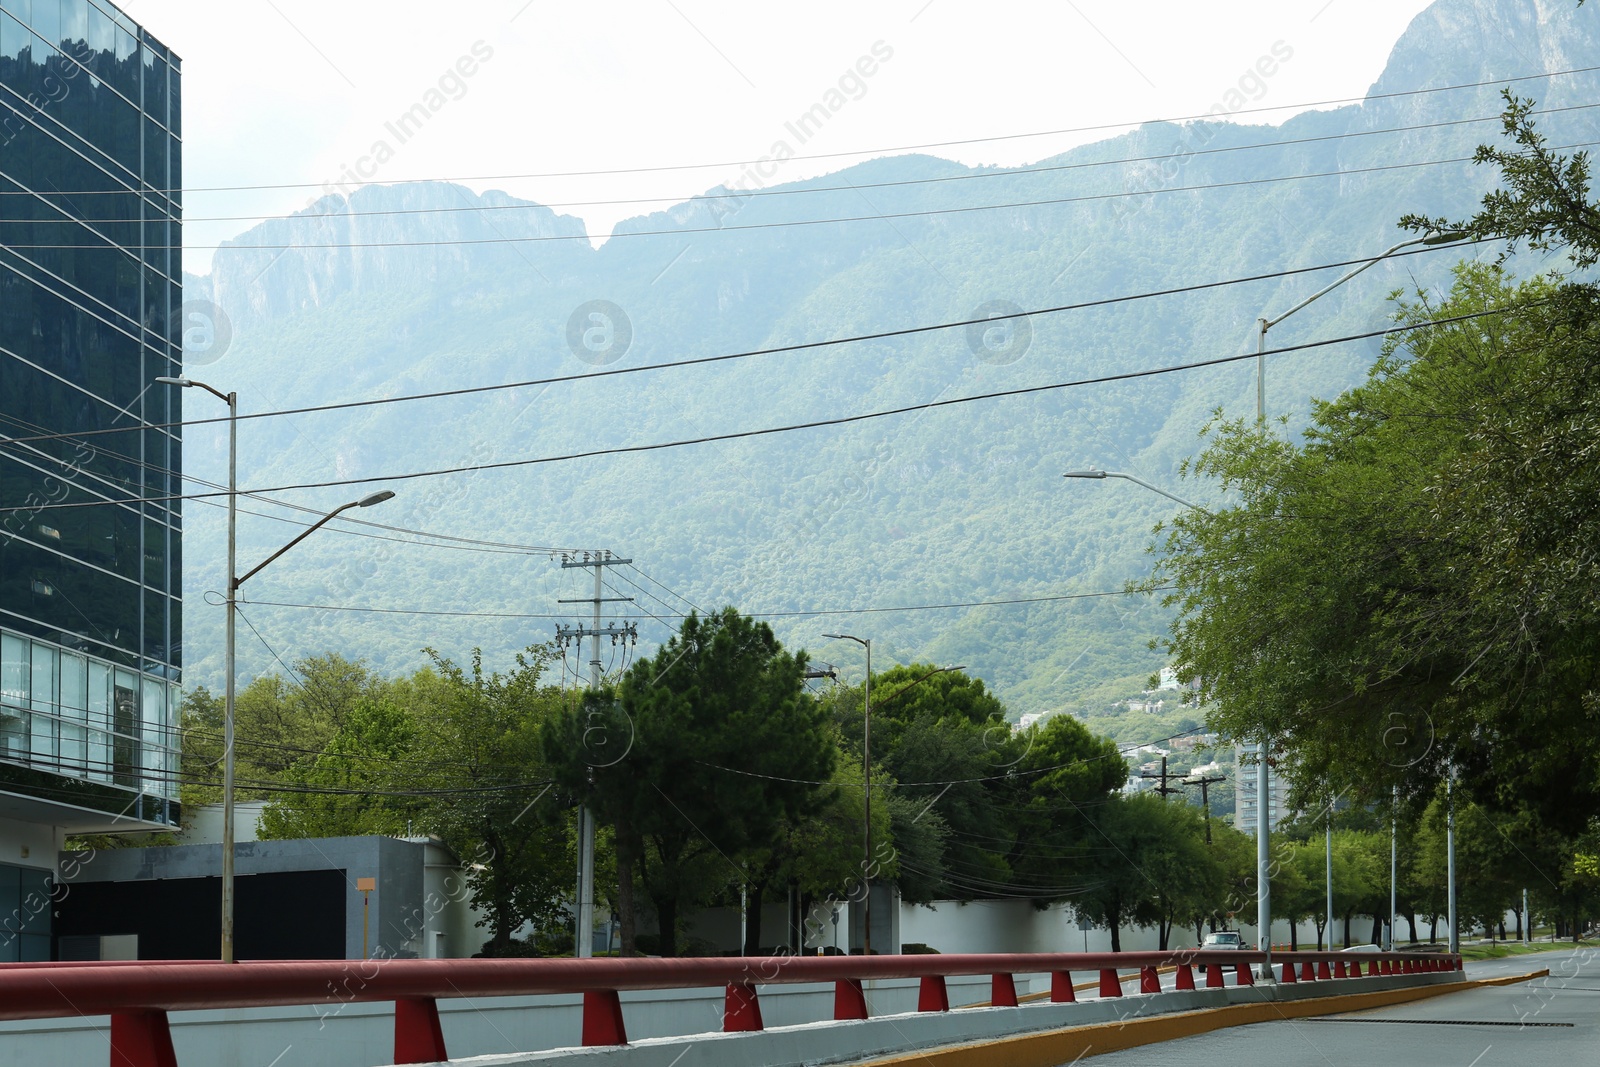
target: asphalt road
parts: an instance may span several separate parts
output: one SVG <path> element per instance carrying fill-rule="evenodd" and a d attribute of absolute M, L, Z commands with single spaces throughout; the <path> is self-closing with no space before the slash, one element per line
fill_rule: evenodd
<path fill-rule="evenodd" d="M 1467 965 L 1467 977 L 1489 978 L 1549 968 L 1551 976 L 1526 983 L 1468 991 L 1372 1011 L 1260 1024 L 1094 1057 L 1094 1067 L 1128 1067 L 1158 1064 L 1224 1064 L 1228 1067 L 1283 1067 L 1287 1064 L 1340 1067 L 1356 1064 L 1397 1064 L 1416 1067 L 1600 1067 L 1600 949 L 1555 951 Z"/>

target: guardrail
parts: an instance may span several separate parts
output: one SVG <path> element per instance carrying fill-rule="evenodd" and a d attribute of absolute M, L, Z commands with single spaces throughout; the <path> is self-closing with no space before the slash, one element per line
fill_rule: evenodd
<path fill-rule="evenodd" d="M 1160 968 L 1175 968 L 1174 987 L 1184 989 L 1204 988 L 1223 987 L 1231 967 L 1236 985 L 1253 984 L 1252 970 L 1267 957 L 1258 951 L 1185 951 L 1102 953 L 592 959 L 315 961 L 253 962 L 223 965 L 213 961 L 27 964 L 0 964 L 0 1020 L 15 1020 L 110 1015 L 112 1067 L 177 1067 L 166 1014 L 171 1011 L 393 1001 L 396 1065 L 447 1060 L 437 1007 L 438 998 L 564 994 L 583 994 L 581 1042 L 584 1046 L 627 1044 L 619 991 L 724 987 L 724 1032 L 762 1030 L 759 985 L 833 982 L 835 1020 L 866 1019 L 865 981 L 920 978 L 918 1011 L 949 1012 L 946 978 L 990 974 L 992 1006 L 1018 1006 L 1014 975 L 1050 973 L 1052 1003 L 1076 1000 L 1071 974 L 1099 974 L 1099 997 L 1122 997 L 1123 972 L 1137 971 L 1141 994 L 1161 991 Z M 1327 981 L 1368 976 L 1461 970 L 1461 956 L 1398 952 L 1304 952 L 1271 954 L 1281 967 L 1279 982 Z"/>

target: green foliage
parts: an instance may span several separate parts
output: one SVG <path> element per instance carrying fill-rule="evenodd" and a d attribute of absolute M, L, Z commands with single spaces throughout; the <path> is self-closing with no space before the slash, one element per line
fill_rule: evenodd
<path fill-rule="evenodd" d="M 655 657 L 638 660 L 626 673 L 615 696 L 599 694 L 555 718 L 545 733 L 543 750 L 562 786 L 591 805 L 597 817 L 615 829 L 625 925 L 632 921 L 632 874 L 636 870 L 655 908 L 661 931 L 660 954 L 677 955 L 677 923 L 687 908 L 707 901 L 719 887 L 739 884 L 745 875 L 737 856 L 769 848 L 780 830 L 824 809 L 830 793 L 822 786 L 833 770 L 837 749 L 821 708 L 803 690 L 804 653 L 785 652 L 768 627 L 727 608 L 704 619 L 692 613 Z M 624 952 L 632 951 L 631 929 L 624 925 Z"/>
<path fill-rule="evenodd" d="M 1230 872 L 1223 867 L 1219 854 L 1204 844 L 1202 820 L 1196 810 L 1185 804 L 1167 802 L 1155 794 L 1143 793 L 1111 801 L 1090 819 L 1097 839 L 1090 848 L 1088 862 L 1078 869 L 1086 884 L 1073 903 L 1080 913 L 1111 929 L 1113 951 L 1121 951 L 1120 927 L 1132 921 L 1157 926 L 1162 949 L 1168 947 L 1173 928 L 1213 909 L 1225 892 Z"/>
<path fill-rule="evenodd" d="M 435 654 L 432 666 L 398 680 L 382 679 L 362 664 L 331 654 L 298 662 L 293 681 L 276 676 L 257 677 L 238 696 L 236 734 L 238 796 L 268 798 L 260 831 L 268 839 L 411 833 L 438 835 L 462 861 L 494 953 L 509 951 L 513 933 L 527 922 L 546 928 L 562 924 L 572 862 L 566 812 L 545 797 L 538 747 L 539 728 L 561 703 L 560 690 L 542 683 L 551 659 L 547 649 L 529 649 L 509 674 L 485 673 L 478 654 L 466 670 Z M 185 804 L 216 802 L 220 793 L 224 701 L 201 687 L 187 694 L 184 706 Z"/>
<path fill-rule="evenodd" d="M 562 690 L 543 681 L 554 657 L 549 647 L 539 647 L 517 654 L 513 671 L 485 673 L 476 650 L 466 670 L 428 649 L 435 671 L 419 673 L 415 681 L 420 710 L 417 746 L 435 761 L 430 770 L 411 779 L 439 790 L 424 823 L 468 863 L 468 879 L 494 946 L 506 945 L 525 922 L 543 928 L 562 925 L 575 864 L 564 811 L 556 806 L 538 780 L 549 773 L 541 757 L 541 736 L 546 724 L 564 711 Z"/>
<path fill-rule="evenodd" d="M 416 800 L 374 793 L 375 781 L 400 785 L 410 776 L 395 772 L 395 766 L 412 762 L 418 753 L 418 722 L 408 710 L 386 701 L 361 698 L 322 752 L 284 772 L 285 789 L 304 789 L 302 794 L 279 795 L 263 812 L 260 829 L 262 839 L 350 836 L 370 834 L 404 835 L 412 818 L 422 813 Z"/>

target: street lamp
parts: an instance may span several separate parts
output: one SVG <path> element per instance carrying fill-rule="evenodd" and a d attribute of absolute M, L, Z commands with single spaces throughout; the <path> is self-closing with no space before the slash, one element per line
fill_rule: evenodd
<path fill-rule="evenodd" d="M 203 382 L 187 378 L 160 376 L 155 382 L 186 388 L 199 387 L 227 402 L 229 409 L 229 459 L 227 543 L 228 567 L 225 634 L 225 697 L 223 803 L 221 957 L 224 962 L 235 961 L 234 916 L 235 817 L 234 804 L 237 590 L 243 583 L 315 531 L 346 510 L 382 503 L 395 495 L 392 491 L 384 490 L 345 504 L 331 511 L 243 576 L 237 578 L 237 392 L 224 393 Z"/>
<path fill-rule="evenodd" d="M 1256 414 L 1258 424 L 1265 423 L 1265 350 L 1268 330 L 1354 278 L 1377 263 L 1406 248 L 1419 245 L 1432 246 L 1454 242 L 1466 235 L 1460 231 L 1448 231 L 1443 233 L 1399 242 L 1328 284 L 1275 318 L 1258 318 Z M 1257 803 L 1258 925 L 1261 950 L 1267 954 L 1262 966 L 1261 977 L 1271 981 L 1270 892 L 1268 873 L 1270 866 L 1270 832 L 1267 815 L 1269 796 L 1269 763 L 1266 741 L 1257 744 Z"/>
<path fill-rule="evenodd" d="M 1341 286 L 1381 261 L 1406 248 L 1419 245 L 1432 246 L 1456 242 L 1467 236 L 1464 231 L 1447 231 L 1435 235 L 1411 239 L 1398 243 L 1332 282 L 1283 313 L 1271 319 L 1258 318 L 1257 385 L 1256 413 L 1258 422 L 1265 419 L 1265 395 L 1265 351 L 1267 331 L 1333 290 Z"/>
<path fill-rule="evenodd" d="M 843 633 L 822 634 L 827 639 L 839 639 L 853 641 L 863 646 L 866 652 L 866 680 L 864 690 L 864 734 L 863 738 L 864 764 L 864 814 L 863 909 L 863 956 L 870 955 L 871 889 L 870 881 L 871 863 L 871 836 L 870 789 L 871 781 L 870 740 L 871 640 Z"/>
<path fill-rule="evenodd" d="M 1209 514 L 1208 510 L 1130 474 L 1092 469 L 1065 472 L 1062 477 L 1069 478 L 1103 480 L 1107 478 L 1115 478 L 1127 480 L 1168 498 L 1188 508 Z"/>

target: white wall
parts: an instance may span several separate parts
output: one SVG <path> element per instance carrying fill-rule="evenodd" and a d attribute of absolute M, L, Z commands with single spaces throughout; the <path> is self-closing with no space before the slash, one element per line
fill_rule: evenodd
<path fill-rule="evenodd" d="M 942 953 L 1024 952 L 1111 952 L 1111 932 L 1103 927 L 1080 932 L 1076 917 L 1068 905 L 1054 905 L 1041 911 L 1025 901 L 979 901 L 968 903 L 947 901 L 928 906 L 903 904 L 900 913 L 901 944 L 922 943 Z M 1121 928 L 1121 947 L 1125 952 L 1159 949 L 1157 929 L 1128 925 Z M 1360 944 L 1371 934 L 1372 918 L 1357 915 L 1351 925 L 1352 940 Z M 1180 948 L 1195 944 L 1195 931 L 1190 927 L 1173 929 L 1169 947 Z M 1316 948 L 1315 924 L 1299 923 L 1299 943 L 1302 948 Z M 1290 925 L 1282 921 L 1273 923 L 1273 944 L 1287 946 L 1290 942 Z M 1233 927 L 1241 931 L 1247 944 L 1256 944 L 1256 925 L 1241 922 Z M 1342 945 L 1343 923 L 1336 919 L 1334 934 Z"/>

